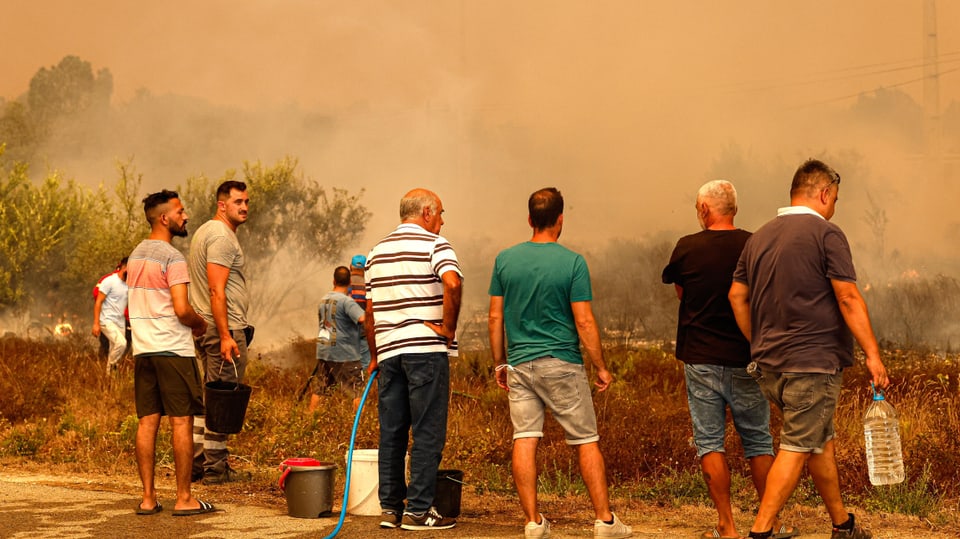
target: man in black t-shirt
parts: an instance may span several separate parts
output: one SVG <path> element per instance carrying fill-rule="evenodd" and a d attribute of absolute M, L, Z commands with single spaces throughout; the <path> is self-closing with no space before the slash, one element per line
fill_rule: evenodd
<path fill-rule="evenodd" d="M 759 498 L 763 495 L 767 474 L 774 459 L 769 424 L 769 405 L 756 382 L 745 370 L 750 360 L 750 345 L 739 330 L 727 296 L 738 259 L 750 233 L 734 226 L 737 204 L 736 190 L 730 182 L 718 180 L 703 185 L 698 192 L 696 208 L 702 231 L 680 238 L 662 275 L 663 282 L 674 284 L 680 301 L 675 356 L 684 362 L 685 380 L 696 448 L 709 493 L 718 511 L 718 524 L 709 534 L 719 537 L 739 537 L 733 518 L 730 499 L 730 472 L 726 461 L 724 445 L 727 407 L 731 411 Z M 778 537 L 793 537 L 797 530 L 779 524 Z"/>

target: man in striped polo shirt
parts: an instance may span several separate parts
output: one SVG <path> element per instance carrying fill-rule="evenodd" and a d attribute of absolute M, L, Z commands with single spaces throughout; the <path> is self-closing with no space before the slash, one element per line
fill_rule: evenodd
<path fill-rule="evenodd" d="M 369 372 L 378 371 L 380 440 L 379 451 L 379 498 L 382 510 L 381 527 L 414 530 L 452 528 L 457 521 L 439 514 L 433 506 L 437 474 L 445 443 L 449 394 L 449 355 L 456 355 L 455 333 L 460 307 L 462 275 L 456 255 L 448 241 L 439 234 L 443 221 L 443 207 L 438 195 L 424 189 L 414 189 L 403 197 L 400 204 L 401 224 L 370 251 L 366 264 L 367 300 L 365 322 L 371 357 Z M 404 463 L 411 427 L 414 441 L 410 449 L 410 484 L 404 480 Z"/>

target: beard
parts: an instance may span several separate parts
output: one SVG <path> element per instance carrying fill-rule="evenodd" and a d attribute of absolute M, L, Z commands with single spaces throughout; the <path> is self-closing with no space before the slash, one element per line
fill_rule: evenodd
<path fill-rule="evenodd" d="M 186 222 L 182 226 L 178 226 L 172 223 L 168 227 L 168 229 L 173 237 L 187 237 L 188 235 L 187 225 Z"/>

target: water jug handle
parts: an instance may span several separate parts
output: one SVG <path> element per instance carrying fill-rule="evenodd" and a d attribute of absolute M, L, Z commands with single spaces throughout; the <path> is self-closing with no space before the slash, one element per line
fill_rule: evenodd
<path fill-rule="evenodd" d="M 870 383 L 873 394 L 873 400 L 885 400 L 884 393 L 882 388 L 878 390 L 872 380 Z"/>
<path fill-rule="evenodd" d="M 282 472 L 278 482 L 278 485 L 281 491 L 285 491 L 285 479 L 292 469 L 284 463 L 281 463 L 280 468 Z"/>

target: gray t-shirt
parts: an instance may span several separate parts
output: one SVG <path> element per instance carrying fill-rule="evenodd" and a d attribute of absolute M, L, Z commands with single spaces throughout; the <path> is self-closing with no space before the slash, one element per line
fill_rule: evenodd
<path fill-rule="evenodd" d="M 213 263 L 230 269 L 226 287 L 226 293 L 229 329 L 234 330 L 244 329 L 248 326 L 247 317 L 249 298 L 245 282 L 244 270 L 245 260 L 244 255 L 235 233 L 222 221 L 212 219 L 202 225 L 194 234 L 191 242 L 188 261 L 189 273 L 192 284 L 189 288 L 189 300 L 194 309 L 211 325 L 213 320 L 207 273 L 207 263 Z"/>
<path fill-rule="evenodd" d="M 799 212 L 790 208 L 755 232 L 747 242 L 739 260 L 732 280 L 748 285 L 751 320 L 751 356 L 765 369 L 775 372 L 810 373 L 834 373 L 853 364 L 853 345 L 852 336 L 841 314 L 831 280 L 856 282 L 856 275 L 847 239 L 839 227 L 810 212 Z"/>
<path fill-rule="evenodd" d="M 318 315 L 320 331 L 318 336 L 317 351 L 317 359 L 336 362 L 361 361 L 361 335 L 359 319 L 364 313 L 363 309 L 351 298 L 341 293 L 332 291 L 323 297 L 318 308 Z"/>

